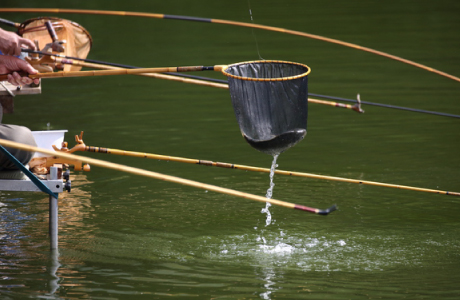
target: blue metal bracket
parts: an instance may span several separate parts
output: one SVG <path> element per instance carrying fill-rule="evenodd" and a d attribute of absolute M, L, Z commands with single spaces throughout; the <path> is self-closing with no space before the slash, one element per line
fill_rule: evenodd
<path fill-rule="evenodd" d="M 4 153 L 24 174 L 42 191 L 57 199 L 58 195 L 52 192 L 48 187 L 20 162 L 9 152 L 1 145 L 0 146 L 0 151 Z"/>

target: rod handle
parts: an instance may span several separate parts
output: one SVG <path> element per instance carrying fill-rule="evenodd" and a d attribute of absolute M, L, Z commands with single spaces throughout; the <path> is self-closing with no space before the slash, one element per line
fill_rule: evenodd
<path fill-rule="evenodd" d="M 58 38 L 56 33 L 53 27 L 53 26 L 49 20 L 48 19 L 45 23 L 45 25 L 51 37 L 53 42 L 59 41 L 58 40 Z"/>
<path fill-rule="evenodd" d="M 38 74 L 32 75 L 28 74 L 27 72 L 21 71 L 15 71 L 22 77 L 39 78 L 37 75 Z M 8 79 L 8 74 L 4 74 L 0 75 L 0 81 L 7 81 Z"/>

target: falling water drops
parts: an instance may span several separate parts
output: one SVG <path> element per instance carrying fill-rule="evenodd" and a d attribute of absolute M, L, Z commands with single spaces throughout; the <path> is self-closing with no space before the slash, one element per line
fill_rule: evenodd
<path fill-rule="evenodd" d="M 279 155 L 280 154 L 277 154 L 273 156 L 273 160 L 272 165 L 270 171 L 270 184 L 269 188 L 266 193 L 266 197 L 267 199 L 271 199 L 273 195 L 273 190 L 275 185 L 274 182 L 274 176 L 277 165 L 276 162 Z M 266 206 L 261 211 L 261 212 L 266 214 L 266 226 L 270 225 L 272 221 L 272 217 L 270 212 L 269 209 L 272 205 L 270 203 L 266 202 Z"/>

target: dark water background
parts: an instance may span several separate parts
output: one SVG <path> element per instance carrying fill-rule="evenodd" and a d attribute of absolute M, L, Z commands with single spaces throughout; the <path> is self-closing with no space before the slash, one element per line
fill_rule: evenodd
<path fill-rule="evenodd" d="M 0 197 L 0 294 L 2 299 L 34 298 L 47 299 L 363 299 L 388 298 L 411 299 L 459 299 L 460 263 L 459 201 L 456 197 L 330 181 L 276 176 L 273 198 L 320 208 L 336 203 L 340 209 L 326 218 L 272 205 L 272 225 L 265 226 L 266 215 L 260 212 L 264 204 L 174 184 L 94 167 L 87 173 L 73 172 L 73 192 L 60 195 L 60 255 L 49 254 L 47 198 L 44 194 L 1 192 Z M 460 83 L 389 59 L 342 46 L 286 34 L 215 24 L 130 17 L 60 14 L 86 27 L 95 41 L 88 58 L 146 67 L 225 64 L 259 59 L 255 37 L 262 58 L 302 62 L 310 66 L 309 92 L 351 98 L 361 93 L 361 100 L 459 114 Z M 87 145 L 243 164 L 269 168 L 272 158 L 251 148 L 241 136 L 233 113 L 228 91 L 136 76 L 114 76 L 43 80 L 42 95 L 15 98 L 15 114 L 4 116 L 4 122 L 24 125 L 34 130 L 69 129 L 66 139 L 73 146 L 73 136 L 83 131 Z M 460 120 L 364 105 L 365 114 L 310 103 L 307 138 L 277 159 L 281 169 L 460 192 Z M 459 76 L 460 56 L 460 1 L 250 1 L 254 22 L 326 36 L 387 52 Z M 150 12 L 250 22 L 248 1 L 91 1 L 69 2 L 45 1 L 2 1 L 3 7 L 58 7 Z M 267 174 L 82 152 L 88 156 L 264 196 L 270 182 Z M 2 13 L 0 17 L 19 22 L 42 14 Z M 196 74 L 224 79 L 219 73 Z"/>

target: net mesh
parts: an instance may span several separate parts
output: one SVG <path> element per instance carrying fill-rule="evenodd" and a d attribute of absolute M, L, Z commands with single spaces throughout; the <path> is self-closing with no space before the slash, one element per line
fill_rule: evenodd
<path fill-rule="evenodd" d="M 39 49 L 45 47 L 45 45 L 53 42 L 51 37 L 45 25 L 45 21 L 49 20 L 52 24 L 55 30 L 59 40 L 65 40 L 64 48 L 65 48 L 63 53 L 65 56 L 76 57 L 84 59 L 86 58 L 90 50 L 92 43 L 92 39 L 89 33 L 83 27 L 76 23 L 68 20 L 50 17 L 42 17 L 28 20 L 21 24 L 19 31 L 20 35 L 32 41 L 37 40 L 39 44 Z M 82 68 L 80 66 L 66 65 L 64 67 L 64 71 L 78 71 Z"/>
<path fill-rule="evenodd" d="M 278 154 L 293 146 L 303 139 L 306 134 L 308 106 L 308 86 L 307 76 L 310 70 L 306 65 L 288 62 L 276 61 L 254 61 L 230 65 L 224 70 L 224 74 L 228 76 L 230 93 L 234 110 L 242 135 L 251 146 L 258 150 L 271 155 Z"/>

